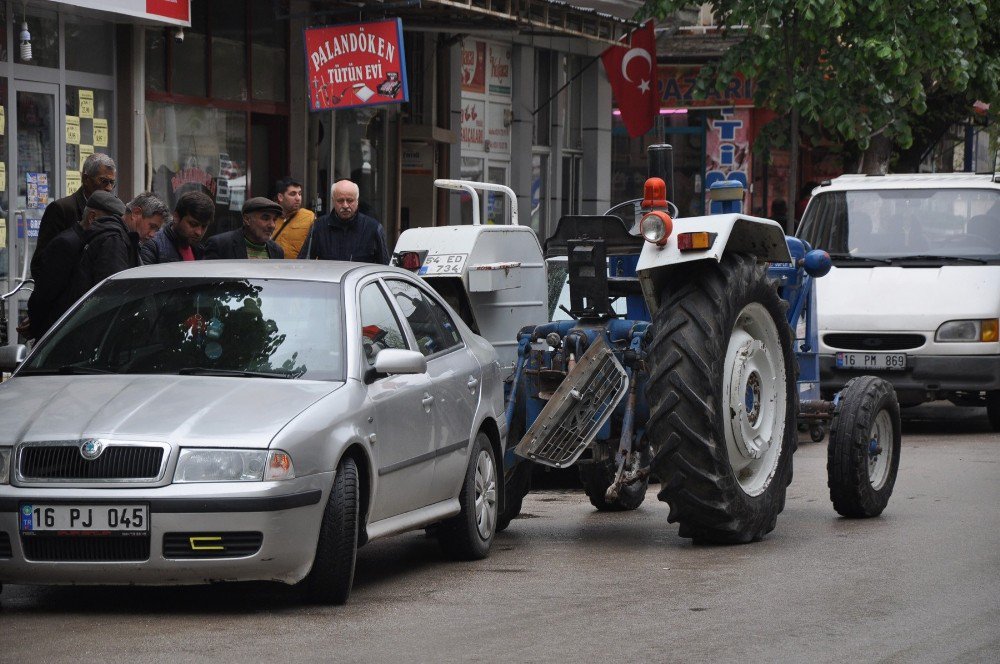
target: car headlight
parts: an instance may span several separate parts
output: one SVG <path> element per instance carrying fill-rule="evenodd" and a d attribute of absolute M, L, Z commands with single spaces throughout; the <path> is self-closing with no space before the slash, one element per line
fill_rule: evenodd
<path fill-rule="evenodd" d="M 940 325 L 935 334 L 935 341 L 940 342 L 996 342 L 1000 336 L 1000 326 L 997 318 L 992 319 L 948 321 Z"/>
<path fill-rule="evenodd" d="M 173 480 L 175 483 L 252 481 L 290 479 L 296 477 L 290 456 L 281 450 L 251 450 L 204 448 L 187 448 L 181 450 Z"/>
<path fill-rule="evenodd" d="M 0 447 L 0 485 L 9 484 L 10 470 L 10 463 L 12 455 L 12 447 Z"/>

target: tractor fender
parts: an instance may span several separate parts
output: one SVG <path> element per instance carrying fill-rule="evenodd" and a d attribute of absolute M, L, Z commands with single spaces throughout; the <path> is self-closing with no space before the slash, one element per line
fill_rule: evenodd
<path fill-rule="evenodd" d="M 701 261 L 712 260 L 720 263 L 725 255 L 735 253 L 755 255 L 759 260 L 774 263 L 788 263 L 792 262 L 782 225 L 772 220 L 743 214 L 732 213 L 692 217 L 682 217 L 673 220 L 673 232 L 662 246 L 649 242 L 644 244 L 636 269 L 644 297 L 651 314 L 655 314 L 663 290 L 669 282 L 671 273 L 680 267 Z M 681 251 L 678 247 L 678 237 L 682 233 L 705 232 L 711 234 L 711 246 L 706 249 Z"/>

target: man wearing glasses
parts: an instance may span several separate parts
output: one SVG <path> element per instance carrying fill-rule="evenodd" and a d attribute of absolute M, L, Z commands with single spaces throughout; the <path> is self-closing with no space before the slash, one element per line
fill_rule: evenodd
<path fill-rule="evenodd" d="M 93 153 L 85 160 L 82 171 L 82 185 L 74 194 L 54 201 L 45 208 L 40 224 L 39 233 L 31 264 L 32 275 L 37 271 L 37 258 L 45 246 L 60 233 L 81 221 L 88 200 L 95 191 L 102 190 L 109 193 L 116 187 L 116 163 L 105 153 Z"/>

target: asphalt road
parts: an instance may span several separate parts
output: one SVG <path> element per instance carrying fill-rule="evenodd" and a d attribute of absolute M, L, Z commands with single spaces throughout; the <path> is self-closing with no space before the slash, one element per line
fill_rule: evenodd
<path fill-rule="evenodd" d="M 757 544 L 727 547 L 694 546 L 678 536 L 653 488 L 638 511 L 625 514 L 597 514 L 578 490 L 555 487 L 529 495 L 523 516 L 498 537 L 490 559 L 474 563 L 443 562 L 433 541 L 416 532 L 362 548 L 353 595 L 345 607 L 303 606 L 294 590 L 270 584 L 239 584 L 201 588 L 42 588 L 6 585 L 0 600 L 0 662 L 105 662 L 388 661 L 425 662 L 618 661 L 693 662 L 745 661 L 838 662 L 855 660 L 893 662 L 1000 661 L 1000 434 L 990 433 L 982 410 L 924 407 L 906 415 L 899 479 L 888 508 L 881 518 L 856 522 L 839 518 L 830 505 L 826 484 L 825 444 L 801 444 L 786 507 L 773 533 Z"/>

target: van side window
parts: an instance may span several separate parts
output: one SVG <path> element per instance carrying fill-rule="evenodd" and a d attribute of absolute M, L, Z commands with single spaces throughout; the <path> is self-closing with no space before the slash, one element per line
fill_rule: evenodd
<path fill-rule="evenodd" d="M 450 316 L 442 306 L 420 289 L 408 283 L 397 280 L 387 280 L 388 287 L 411 327 L 419 349 L 426 357 L 457 346 L 461 344 L 461 338 Z"/>

